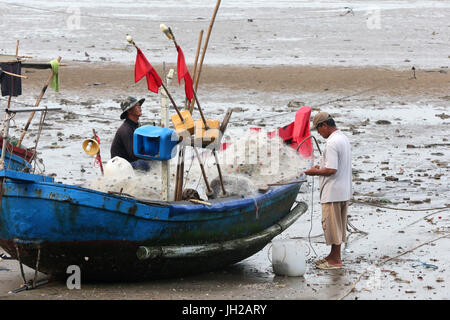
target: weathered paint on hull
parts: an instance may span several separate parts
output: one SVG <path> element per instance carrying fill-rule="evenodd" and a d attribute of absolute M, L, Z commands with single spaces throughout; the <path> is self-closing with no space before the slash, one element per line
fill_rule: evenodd
<path fill-rule="evenodd" d="M 57 277 L 65 277 L 68 265 L 79 265 L 84 279 L 109 280 L 139 280 L 180 275 L 214 269 L 240 261 L 260 250 L 265 244 L 256 244 L 251 247 L 230 253 L 198 258 L 159 258 L 143 261 L 137 260 L 136 253 L 138 246 L 184 245 L 212 243 L 242 238 L 261 231 L 276 223 L 289 212 L 300 187 L 300 183 L 272 189 L 251 199 L 232 199 L 214 200 L 212 206 L 198 205 L 183 202 L 160 204 L 147 204 L 129 198 L 116 196 L 77 187 L 48 182 L 32 182 L 23 180 L 5 179 L 0 214 L 0 244 L 12 257 L 17 258 L 14 239 L 20 239 L 19 246 L 21 261 L 30 268 L 35 268 L 37 253 L 36 246 L 28 243 L 39 242 L 41 249 L 39 270 Z M 24 175 L 24 179 L 34 179 L 35 175 Z"/>

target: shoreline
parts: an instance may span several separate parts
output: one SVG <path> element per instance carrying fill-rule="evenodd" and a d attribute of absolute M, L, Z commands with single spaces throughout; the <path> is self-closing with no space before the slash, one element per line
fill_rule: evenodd
<path fill-rule="evenodd" d="M 203 65 L 198 91 L 225 88 L 232 90 L 256 90 L 266 92 L 295 92 L 350 91 L 366 89 L 372 93 L 394 95 L 421 95 L 432 96 L 447 95 L 450 82 L 450 74 L 447 68 L 416 70 L 414 79 L 412 70 L 398 70 L 381 67 L 333 67 L 311 66 L 283 66 L 237 65 Z M 94 94 L 103 91 L 119 91 L 141 92 L 147 90 L 145 80 L 134 84 L 134 61 L 128 64 L 72 63 L 60 68 L 60 86 L 61 92 L 81 91 Z M 22 74 L 30 77 L 23 80 L 23 85 L 35 88 L 40 88 L 47 77 L 49 70 L 23 69 Z M 161 77 L 163 67 L 155 63 L 154 67 Z M 176 69 L 176 64 L 166 64 L 166 69 L 172 68 Z M 171 84 L 178 86 L 176 75 Z M 188 65 L 192 74 L 193 65 Z"/>

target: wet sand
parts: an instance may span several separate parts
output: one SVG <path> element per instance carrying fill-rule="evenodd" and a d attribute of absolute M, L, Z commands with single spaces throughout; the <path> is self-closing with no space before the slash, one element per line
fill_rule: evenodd
<path fill-rule="evenodd" d="M 376 68 L 356 68 L 221 66 L 207 67 L 203 70 L 199 96 L 204 102 L 206 113 L 220 116 L 219 108 L 240 106 L 241 110 L 234 113 L 229 128 L 231 136 L 247 131 L 248 126 L 259 125 L 269 130 L 291 122 L 298 107 L 288 106 L 289 101 L 312 106 L 314 111 L 325 110 L 334 116 L 340 129 L 349 136 L 353 148 L 354 198 L 367 204 L 354 203 L 350 208 L 350 222 L 369 235 L 351 234 L 343 254 L 344 266 L 343 270 L 325 271 L 314 269 L 313 260 L 329 253 L 321 234 L 318 192 L 314 191 L 312 232 L 310 210 L 279 237 L 302 237 L 306 244 L 310 235 L 313 250 L 308 257 L 308 268 L 304 277 L 294 278 L 275 276 L 268 258 L 268 247 L 242 262 L 215 272 L 181 278 L 138 283 L 82 283 L 82 290 L 68 290 L 64 282 L 53 282 L 33 291 L 11 294 L 7 292 L 20 286 L 21 278 L 17 261 L 5 260 L 0 262 L 0 299 L 235 299 L 338 299 L 344 296 L 363 272 L 368 270 L 346 299 L 448 299 L 449 260 L 450 238 L 443 238 L 379 266 L 379 262 L 449 233 L 450 210 L 414 211 L 420 209 L 442 208 L 449 205 L 449 144 L 447 135 L 449 124 L 448 94 L 446 90 L 450 77 L 446 70 L 418 71 L 415 79 L 411 79 L 411 72 Z M 145 83 L 132 84 L 132 67 L 123 65 L 95 66 L 71 65 L 61 71 L 61 92 L 57 94 L 49 89 L 44 104 L 63 106 L 62 115 L 50 115 L 41 143 L 41 156 L 46 166 L 46 173 L 54 173 L 58 182 L 76 183 L 99 175 L 98 168 L 92 167 L 92 160 L 81 152 L 80 143 L 94 126 L 98 131 L 107 151 L 118 122 L 118 99 L 129 94 L 144 95 L 151 99 L 144 111 L 158 117 L 158 101 L 154 94 L 145 92 Z M 42 80 L 48 71 L 31 72 L 26 91 L 38 90 Z M 303 187 L 298 199 L 306 201 L 311 209 L 311 181 Z M 111 119 L 99 120 L 81 116 L 92 113 Z M 171 87 L 178 95 L 181 90 L 174 82 Z M 26 267 L 26 275 L 29 280 L 34 272 Z M 19 130 L 22 120 L 17 119 L 17 126 L 11 130 Z M 366 203 L 393 208 L 398 210 L 370 206 Z M 421 262 L 433 265 L 438 269 L 425 266 Z M 110 158 L 105 150 L 104 162 Z M 60 148 L 53 148 L 56 140 Z"/>
<path fill-rule="evenodd" d="M 350 1 L 354 14 L 344 14 L 343 2 L 311 2 L 223 1 L 214 29 L 202 73 L 198 93 L 206 116 L 221 120 L 227 108 L 235 108 L 227 131 L 231 139 L 248 132 L 248 128 L 257 126 L 270 131 L 292 122 L 299 106 L 310 105 L 314 115 L 318 110 L 329 111 L 352 143 L 354 200 L 361 202 L 351 204 L 349 221 L 357 228 L 369 234 L 351 233 L 343 252 L 344 267 L 340 270 L 322 271 L 314 268 L 313 261 L 329 254 L 322 235 L 317 179 L 302 186 L 298 199 L 306 202 L 311 209 L 278 238 L 300 237 L 311 248 L 304 277 L 292 278 L 275 276 L 268 256 L 269 246 L 246 260 L 218 271 L 188 277 L 133 283 L 82 283 L 81 290 L 69 290 L 64 282 L 52 282 L 36 290 L 7 294 L 22 284 L 18 261 L 0 260 L 0 299 L 51 300 L 87 299 L 188 300 L 260 300 L 335 299 L 343 298 L 354 285 L 355 289 L 344 299 L 434 299 L 449 299 L 450 259 L 450 209 L 432 209 L 450 206 L 449 168 L 450 82 L 447 22 L 448 4 L 441 1 Z M 68 0 L 57 2 L 37 1 L 11 1 L 1 13 L 0 25 L 16 25 L 6 29 L 0 43 L 0 53 L 13 54 L 17 38 L 21 40 L 19 53 L 47 61 L 59 55 L 68 66 L 61 67 L 59 94 L 48 88 L 40 106 L 62 106 L 62 111 L 48 114 L 38 147 L 41 171 L 54 176 L 57 182 L 77 185 L 100 176 L 99 169 L 81 149 L 82 140 L 91 137 L 93 127 L 100 137 L 103 162 L 109 161 L 109 148 L 120 121 L 120 100 L 129 95 L 146 98 L 141 119 L 143 124 L 159 123 L 160 97 L 147 91 L 144 79 L 135 85 L 133 77 L 135 50 L 125 42 L 125 34 L 130 32 L 161 76 L 163 61 L 176 62 L 175 49 L 159 31 L 159 23 L 164 22 L 171 25 L 184 51 L 188 64 L 192 63 L 200 29 L 207 30 L 213 8 L 196 2 L 158 1 L 137 3 L 77 2 Z M 13 99 L 13 106 L 20 107 L 15 101 L 33 105 L 50 71 L 24 69 L 23 95 Z M 11 135 L 18 136 L 29 115 L 18 114 L 11 125 Z M 373 3 L 381 15 L 380 28 L 369 28 L 367 23 Z M 23 143 L 32 147 L 38 131 L 38 116 L 35 117 Z M 176 101 L 182 104 L 184 91 L 174 78 L 169 88 Z M 80 25 L 69 29 L 69 19 L 79 4 L 81 10 Z M 25 267 L 27 280 L 33 277 L 34 271 Z M 411 249 L 415 250 L 380 264 Z M 416 67 L 415 79 L 411 67 Z"/>

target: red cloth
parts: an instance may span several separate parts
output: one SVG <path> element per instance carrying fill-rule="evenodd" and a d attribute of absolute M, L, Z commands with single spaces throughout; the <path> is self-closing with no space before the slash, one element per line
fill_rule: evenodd
<path fill-rule="evenodd" d="M 297 111 L 293 130 L 292 135 L 293 140 L 291 146 L 296 149 L 299 144 L 306 138 L 310 135 L 310 123 L 311 107 L 307 106 L 303 106 Z M 301 146 L 298 151 L 303 157 L 308 157 L 312 156 L 313 151 L 312 147 L 312 143 L 311 139 L 307 139 Z"/>
<path fill-rule="evenodd" d="M 287 144 L 291 146 L 293 149 L 297 149 L 297 146 L 306 138 L 310 136 L 310 123 L 311 107 L 307 106 L 302 106 L 296 113 L 295 121 L 275 131 L 268 133 L 268 137 L 272 138 L 277 135 Z M 308 158 L 313 155 L 313 148 L 311 139 L 307 139 L 302 145 L 297 152 L 304 157 Z M 220 150 L 225 150 L 231 143 L 223 143 Z M 252 127 L 251 126 L 250 131 L 258 132 L 262 128 Z"/>
<path fill-rule="evenodd" d="M 299 144 L 307 137 L 310 136 L 310 120 L 311 108 L 308 106 L 302 106 L 296 113 L 295 121 L 273 132 L 268 133 L 268 136 L 272 138 L 277 135 L 287 144 L 296 149 Z M 310 157 L 313 152 L 311 139 L 307 139 L 302 145 L 297 152 L 304 157 Z"/>
<path fill-rule="evenodd" d="M 135 67 L 135 82 L 137 82 L 146 76 L 148 89 L 153 92 L 158 93 L 158 88 L 162 85 L 162 81 L 156 71 L 153 67 L 148 61 L 142 52 L 138 47 L 137 49 L 137 53 Z"/>
<path fill-rule="evenodd" d="M 186 64 L 185 61 L 184 55 L 180 47 L 181 46 L 177 46 L 178 55 L 177 62 L 177 72 L 179 85 L 181 83 L 181 79 L 184 78 L 185 86 L 185 90 L 186 98 L 191 102 L 194 96 L 193 89 L 193 81 L 190 75 Z"/>
<path fill-rule="evenodd" d="M 295 122 L 292 122 L 292 123 L 283 127 L 278 129 L 278 131 L 276 131 L 269 133 L 269 137 L 271 137 L 271 138 L 277 134 L 278 134 L 279 137 L 283 139 L 284 142 L 289 143 L 292 138 L 292 135 L 294 127 Z"/>

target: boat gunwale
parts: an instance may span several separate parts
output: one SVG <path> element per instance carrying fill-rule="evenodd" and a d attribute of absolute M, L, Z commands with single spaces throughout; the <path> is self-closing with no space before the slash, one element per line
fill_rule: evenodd
<path fill-rule="evenodd" d="M 101 208 L 102 210 L 127 215 L 132 215 L 136 218 L 147 220 L 156 220 L 139 214 L 132 214 L 127 211 L 126 206 L 120 206 L 124 209 L 112 209 L 104 207 L 104 203 L 110 199 L 113 201 L 122 201 L 132 206 L 138 205 L 143 207 L 139 210 L 143 210 L 153 207 L 166 208 L 172 212 L 175 212 L 174 217 L 179 217 L 183 214 L 196 213 L 211 213 L 228 212 L 234 209 L 244 208 L 257 205 L 263 202 L 268 198 L 275 198 L 280 194 L 296 188 L 301 182 L 280 186 L 272 186 L 267 192 L 257 194 L 252 197 L 241 198 L 237 197 L 232 197 L 213 199 L 210 206 L 203 204 L 197 204 L 187 201 L 149 201 L 137 198 L 126 196 L 122 196 L 112 193 L 108 193 L 79 186 L 65 184 L 58 182 L 54 182 L 36 181 L 32 182 L 11 178 L 6 178 L 4 182 L 5 186 L 9 184 L 29 184 L 38 185 L 55 188 L 92 194 L 105 199 L 97 206 L 94 200 L 87 203 L 81 203 L 73 202 L 74 205 L 97 209 Z M 208 215 L 207 219 L 196 220 L 190 219 L 183 220 L 177 219 L 157 219 L 159 221 L 174 222 L 191 221 L 189 222 L 219 219 L 224 218 L 223 214 L 214 216 Z M 56 199 L 58 198 L 42 198 L 40 199 L 63 202 L 72 201 L 77 198 Z M 8 197 L 8 193 L 3 195 Z"/>

